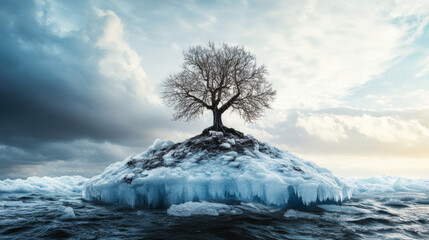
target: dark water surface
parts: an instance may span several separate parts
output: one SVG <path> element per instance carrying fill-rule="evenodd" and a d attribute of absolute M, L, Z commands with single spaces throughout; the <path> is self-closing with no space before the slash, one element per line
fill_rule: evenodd
<path fill-rule="evenodd" d="M 246 205 L 236 205 L 234 213 L 222 213 L 218 216 L 200 215 L 194 215 L 187 217 L 170 216 L 166 209 L 156 210 L 133 209 L 109 205 L 104 205 L 83 201 L 79 195 L 15 194 L 0 194 L 0 239 L 39 239 L 43 238 L 54 239 L 62 238 L 69 239 L 219 239 L 429 239 L 429 194 L 394 193 L 374 196 L 363 195 L 357 196 L 341 205 L 327 205 L 297 208 L 293 210 L 268 208 L 257 205 L 253 207 Z M 73 207 L 75 218 L 64 216 L 64 207 Z"/>

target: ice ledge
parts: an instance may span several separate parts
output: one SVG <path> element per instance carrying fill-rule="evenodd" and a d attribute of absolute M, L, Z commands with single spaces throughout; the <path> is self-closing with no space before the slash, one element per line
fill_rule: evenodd
<path fill-rule="evenodd" d="M 257 202 L 272 206 L 286 207 L 300 205 L 309 205 L 313 203 L 332 202 L 340 202 L 351 197 L 351 193 L 339 186 L 335 186 L 311 184 L 302 183 L 295 186 L 276 181 L 276 179 L 258 179 L 248 176 L 245 176 L 234 179 L 234 178 L 205 177 L 204 180 L 188 177 L 168 177 L 131 184 L 115 183 L 93 184 L 91 181 L 83 190 L 83 198 L 87 200 L 126 205 L 133 207 L 138 207 L 161 208 L 190 201 L 201 201 L 224 202 L 230 201 Z"/>

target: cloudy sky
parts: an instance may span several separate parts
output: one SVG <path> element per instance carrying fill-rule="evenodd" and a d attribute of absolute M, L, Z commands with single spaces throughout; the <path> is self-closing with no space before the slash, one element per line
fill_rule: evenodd
<path fill-rule="evenodd" d="M 331 170 L 339 176 L 395 175 L 416 178 L 429 176 L 429 1 L 168 1 L 15 1 L 1 0 L 0 8 L 0 179 L 37 176 L 81 175 L 89 177 L 101 172 L 107 165 L 144 150 L 157 138 L 181 141 L 199 133 L 211 124 L 211 114 L 204 115 L 199 121 L 188 123 L 171 121 L 173 110 L 165 107 L 160 99 L 160 83 L 171 73 L 178 71 L 183 60 L 182 51 L 192 46 L 205 44 L 209 41 L 241 45 L 256 55 L 259 62 L 265 64 L 270 74 L 268 78 L 277 90 L 278 95 L 271 110 L 266 111 L 265 116 L 253 124 L 246 124 L 235 114 L 225 113 L 224 123 L 282 149 L 286 149 Z"/>

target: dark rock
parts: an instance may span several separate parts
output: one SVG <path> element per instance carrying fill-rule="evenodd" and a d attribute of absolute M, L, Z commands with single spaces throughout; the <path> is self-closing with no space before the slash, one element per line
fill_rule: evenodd
<path fill-rule="evenodd" d="M 257 151 L 268 155 L 274 158 L 281 158 L 281 152 L 277 149 L 260 142 L 252 137 L 246 136 L 243 133 L 231 128 L 224 127 L 223 132 L 215 132 L 207 128 L 200 134 L 184 141 L 184 142 L 174 144 L 168 147 L 154 150 L 148 154 L 150 155 L 142 159 L 132 159 L 127 162 L 127 166 L 134 169 L 138 172 L 142 173 L 142 171 L 162 167 L 174 167 L 178 164 L 187 159 L 189 155 L 193 155 L 195 163 L 199 163 L 204 160 L 209 159 L 212 161 L 217 161 L 217 156 L 224 155 L 230 152 L 235 152 L 239 155 L 247 155 L 255 158 L 254 152 Z M 228 159 L 226 163 L 234 162 L 236 158 L 235 155 L 232 159 Z M 124 182 L 132 183 L 132 179 L 128 178 L 124 178 Z M 296 171 L 302 172 L 301 168 L 295 167 L 291 167 Z M 164 157 L 168 156 L 172 158 L 167 163 L 164 158 Z M 220 146 L 225 143 L 229 143 L 230 147 Z M 230 167 L 240 168 L 240 165 L 233 165 Z"/>

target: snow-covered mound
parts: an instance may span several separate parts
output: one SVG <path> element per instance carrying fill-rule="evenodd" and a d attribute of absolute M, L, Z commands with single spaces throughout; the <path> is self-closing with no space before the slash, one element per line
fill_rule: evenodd
<path fill-rule="evenodd" d="M 82 194 L 84 199 L 109 203 L 116 203 L 131 206 L 158 208 L 193 201 L 202 201 L 221 202 L 232 201 L 259 202 L 267 205 L 283 207 L 299 204 L 309 204 L 319 202 L 339 202 L 351 197 L 351 189 L 344 184 L 327 169 L 318 167 L 314 163 L 301 159 L 286 151 L 282 151 L 258 141 L 252 137 L 239 134 L 215 132 L 211 131 L 176 144 L 170 141 L 157 140 L 144 152 L 111 165 L 101 174 L 90 179 L 84 187 Z"/>
<path fill-rule="evenodd" d="M 4 180 L 0 180 L 0 193 L 51 193 L 72 194 L 70 193 L 78 194 L 80 193 L 84 184 L 88 179 L 84 177 L 80 176 L 72 176 L 50 177 L 37 177 L 29 177 L 26 179 L 18 179 L 12 180 L 8 179 Z"/>

